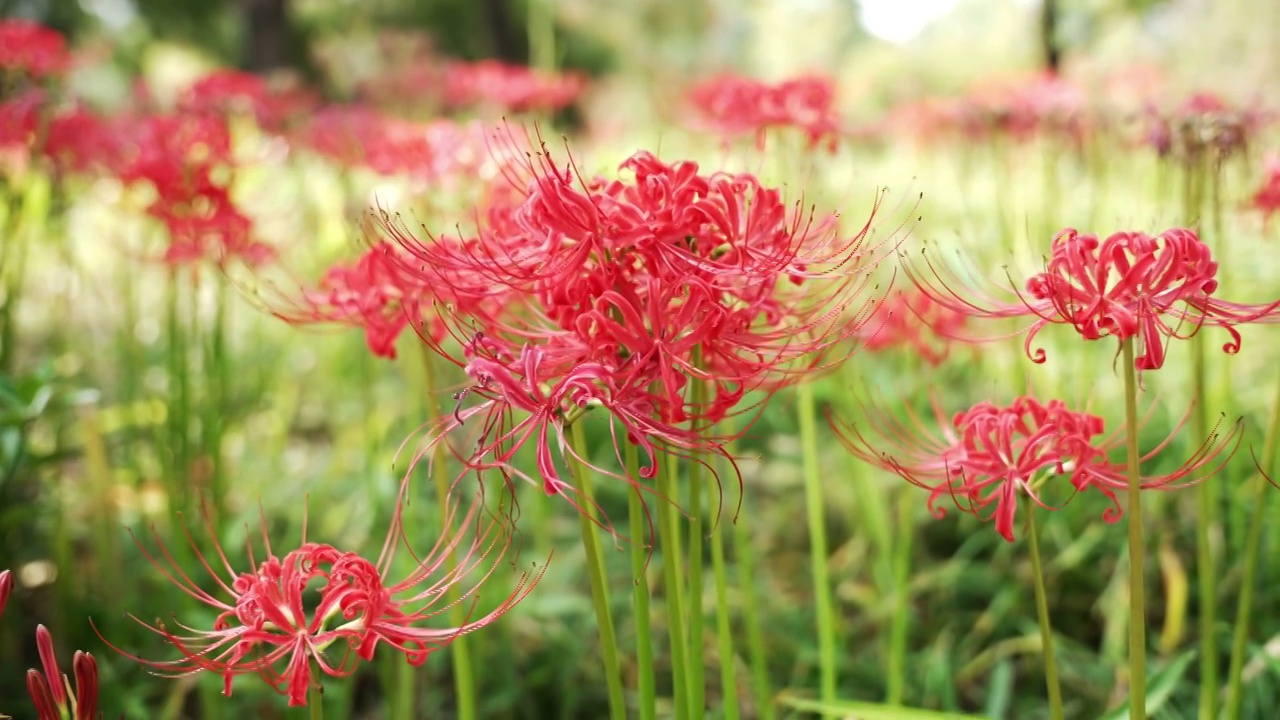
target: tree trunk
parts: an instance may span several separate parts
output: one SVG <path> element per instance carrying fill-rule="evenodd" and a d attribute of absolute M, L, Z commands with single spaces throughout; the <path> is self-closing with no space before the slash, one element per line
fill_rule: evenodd
<path fill-rule="evenodd" d="M 1056 36 L 1057 32 L 1058 14 L 1057 0 L 1042 0 L 1041 25 L 1041 40 L 1046 70 L 1053 75 L 1057 75 L 1060 69 L 1061 59 L 1061 51 L 1058 45 Z"/>
<path fill-rule="evenodd" d="M 290 66 L 290 46 L 292 39 L 292 30 L 288 13 L 287 0 L 243 0 L 241 6 L 247 37 L 244 56 L 246 69 L 253 72 L 262 72 Z"/>

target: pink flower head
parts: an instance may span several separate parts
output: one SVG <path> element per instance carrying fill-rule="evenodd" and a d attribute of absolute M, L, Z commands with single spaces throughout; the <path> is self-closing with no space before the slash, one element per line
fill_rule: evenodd
<path fill-rule="evenodd" d="M 812 146 L 827 140 L 833 144 L 840 133 L 840 122 L 834 106 L 835 88 L 830 78 L 810 75 L 788 79 L 776 84 L 769 84 L 758 80 L 726 74 L 709 78 L 691 88 L 688 98 L 704 125 L 727 136 L 755 134 L 758 144 L 763 144 L 766 133 L 771 129 L 794 128 L 803 131 Z"/>
<path fill-rule="evenodd" d="M 829 418 L 843 444 L 858 458 L 895 473 L 915 485 L 930 490 L 929 509 L 937 518 L 945 515 L 947 509 L 937 506 L 938 499 L 949 495 L 962 510 L 978 516 L 990 505 L 996 506 L 985 519 L 994 519 L 996 531 L 1010 543 L 1014 538 L 1014 521 L 1019 495 L 1025 495 L 1042 508 L 1051 509 L 1040 497 L 1041 485 L 1063 475 L 1075 494 L 1094 487 L 1112 503 L 1101 518 L 1111 524 L 1123 516 L 1116 493 L 1128 487 L 1125 462 L 1111 462 L 1109 454 L 1124 443 L 1123 432 L 1103 436 L 1104 424 L 1102 417 L 1070 410 L 1061 401 L 1042 402 L 1022 396 L 1006 407 L 984 402 L 953 416 L 950 424 L 935 401 L 934 409 L 941 436 L 926 433 L 924 421 L 912 413 L 905 423 L 886 413 L 876 413 L 876 421 L 862 425 Z M 1216 431 L 1180 468 L 1168 474 L 1142 478 L 1143 489 L 1176 489 L 1204 479 L 1224 466 L 1241 439 L 1242 423 L 1236 422 L 1224 436 Z M 1168 438 L 1140 459 L 1145 462 L 1160 453 L 1172 440 L 1177 429 Z M 1216 462 L 1204 476 L 1197 473 Z M 1226 458 L 1218 459 L 1229 448 Z"/>
<path fill-rule="evenodd" d="M 540 72 L 526 66 L 506 64 L 495 60 L 484 60 L 477 62 L 452 62 L 444 69 L 444 104 L 450 108 L 488 107 L 511 112 L 552 111 L 564 108 L 576 101 L 586 87 L 586 77 L 578 73 L 549 74 Z"/>
<path fill-rule="evenodd" d="M 0 71 L 22 74 L 34 79 L 61 74 L 68 68 L 70 59 L 64 39 L 58 32 L 34 22 L 17 18 L 0 20 Z"/>
<path fill-rule="evenodd" d="M 1118 232 L 1100 241 L 1097 236 L 1066 228 L 1055 237 L 1045 271 L 1031 277 L 1015 302 L 991 301 L 984 308 L 960 295 L 953 286 L 962 284 L 953 278 L 947 281 L 931 261 L 928 275 L 906 266 L 908 275 L 924 293 L 944 306 L 972 317 L 1033 317 L 1037 319 L 1028 327 L 1025 346 L 1029 357 L 1038 364 L 1046 360 L 1045 350 L 1033 347 L 1036 335 L 1049 324 L 1069 324 L 1087 341 L 1111 336 L 1120 340 L 1132 338 L 1141 346 L 1135 365 L 1140 370 L 1155 370 L 1163 366 L 1167 340 L 1189 338 L 1206 325 L 1225 329 L 1231 340 L 1222 347 L 1228 355 L 1240 351 L 1241 337 L 1235 326 L 1256 321 L 1275 321 L 1280 300 L 1267 304 L 1245 304 L 1216 299 L 1218 266 L 1207 247 L 1191 229 L 1175 228 L 1154 236 L 1139 232 Z"/>
<path fill-rule="evenodd" d="M 1280 210 L 1280 154 L 1270 156 L 1267 160 L 1264 172 L 1265 176 L 1261 185 L 1251 198 L 1251 206 L 1263 213 L 1264 223 L 1268 222 L 1273 214 Z"/>
<path fill-rule="evenodd" d="M 73 657 L 74 693 L 70 691 L 71 685 L 65 676 L 61 673 L 54 650 L 51 634 L 43 625 L 38 625 L 36 633 L 38 652 L 44 673 L 33 669 L 29 670 L 27 676 L 28 691 L 36 708 L 38 720 L 96 720 L 99 716 L 97 711 L 99 688 L 97 665 L 93 656 L 88 653 L 76 651 Z"/>
<path fill-rule="evenodd" d="M 253 673 L 288 698 L 289 707 L 306 706 L 315 668 L 328 677 L 345 677 L 354 672 L 360 660 L 371 661 L 379 644 L 404 654 L 406 661 L 416 666 L 460 636 L 492 623 L 528 595 L 542 574 L 521 573 L 511 594 L 493 610 L 455 627 L 427 628 L 458 603 L 474 603 L 478 588 L 502 566 L 513 539 L 509 521 L 491 517 L 480 499 L 461 518 L 452 504 L 445 515 L 445 528 L 451 528 L 402 580 L 389 577 L 395 546 L 403 536 L 399 504 L 379 557 L 373 562 L 359 554 L 306 540 L 305 523 L 301 544 L 279 557 L 272 548 L 262 523 L 262 556 L 256 556 L 251 539 L 247 545 L 248 566 L 238 571 L 216 541 L 214 562 L 203 556 L 188 532 L 186 539 L 214 589 L 206 590 L 186 572 L 158 539 L 160 558 L 139 547 L 161 573 L 191 597 L 219 613 L 208 630 L 175 622 L 173 630 L 163 623 L 137 622 L 158 634 L 180 654 L 178 659 L 161 661 L 141 659 L 113 645 L 114 650 L 164 675 L 178 677 L 206 670 L 224 676 L 224 694 L 230 696 L 234 677 Z M 458 600 L 447 599 L 448 588 L 471 582 Z"/>
<path fill-rule="evenodd" d="M 1083 92 L 1057 75 L 1041 74 L 1029 78 L 989 82 L 974 87 L 958 105 L 954 117 L 963 133 L 971 139 L 982 139 L 992 136 L 1005 136 L 1018 141 L 1024 141 L 1038 134 L 1056 135 L 1079 141 L 1085 132 L 1086 105 Z"/>
<path fill-rule="evenodd" d="M 1222 98 L 1210 92 L 1201 92 L 1192 95 L 1172 110 L 1162 111 L 1152 104 L 1146 109 L 1147 139 L 1161 157 L 1170 155 L 1185 162 L 1207 157 L 1220 160 L 1244 149 L 1250 139 L 1263 125 L 1264 115 L 1258 108 L 1234 108 Z"/>

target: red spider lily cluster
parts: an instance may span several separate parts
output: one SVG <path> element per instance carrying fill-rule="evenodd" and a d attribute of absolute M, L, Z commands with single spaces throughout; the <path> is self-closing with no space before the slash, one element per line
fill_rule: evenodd
<path fill-rule="evenodd" d="M 272 549 L 263 520 L 261 557 L 256 556 L 252 541 L 247 544 L 248 568 L 237 570 L 214 536 L 215 558 L 204 557 L 188 532 L 187 541 L 214 589 L 206 590 L 187 573 L 158 538 L 159 557 L 137 545 L 161 574 L 191 597 L 219 613 L 208 631 L 175 622 L 175 628 L 134 619 L 159 635 L 181 655 L 176 660 L 149 660 L 111 645 L 116 650 L 166 676 L 178 677 L 206 670 L 224 677 L 224 694 L 230 696 L 236 675 L 257 675 L 286 697 L 290 706 L 306 706 L 315 668 L 331 677 L 349 677 L 362 661 L 372 661 L 379 645 L 400 653 L 415 667 L 460 636 L 490 624 L 527 596 L 542 574 L 523 573 L 510 594 L 496 608 L 457 627 L 427 627 L 458 603 L 474 603 L 474 595 L 507 559 L 513 536 L 505 518 L 494 518 L 479 500 L 461 518 L 453 506 L 445 513 L 444 526 L 449 529 L 402 579 L 391 578 L 396 545 L 403 539 L 399 504 L 378 559 L 307 540 L 305 527 L 298 547 L 280 556 Z M 449 588 L 471 584 L 457 596 L 446 596 Z"/>
<path fill-rule="evenodd" d="M 178 103 L 178 111 L 185 114 L 226 116 L 245 115 L 251 117 L 260 128 L 273 132 L 279 132 L 296 123 L 316 106 L 318 100 L 310 93 L 299 88 L 281 92 L 273 90 L 260 76 L 232 70 L 217 70 L 200 78 L 185 90 Z"/>
<path fill-rule="evenodd" d="M 863 426 L 834 419 L 832 423 L 845 446 L 860 459 L 895 473 L 915 485 L 930 490 L 929 508 L 937 518 L 945 515 L 946 509 L 937 505 L 938 499 L 950 496 L 961 509 L 977 516 L 994 504 L 986 519 L 993 519 L 998 533 L 1011 543 L 1014 539 L 1014 522 L 1019 496 L 1024 495 L 1041 508 L 1053 509 L 1039 497 L 1044 485 L 1056 483 L 1059 476 L 1072 487 L 1072 495 L 1094 488 L 1112 503 L 1101 518 L 1113 524 L 1123 516 L 1115 493 L 1128 487 L 1126 463 L 1109 460 L 1111 452 L 1124 444 L 1123 432 L 1105 435 L 1102 417 L 1071 410 L 1057 399 L 1043 403 L 1031 397 L 1019 397 L 1006 407 L 984 401 L 953 416 L 949 425 L 941 407 L 933 404 L 941 436 L 925 434 L 925 422 L 912 414 L 905 423 L 886 412 L 874 413 L 875 420 Z M 1141 478 L 1142 489 L 1176 489 L 1214 474 L 1231 457 L 1241 438 L 1242 423 L 1235 423 L 1225 435 L 1213 434 L 1187 462 L 1171 473 Z M 1145 461 L 1159 454 L 1173 438 L 1176 431 L 1141 459 Z"/>
<path fill-rule="evenodd" d="M 762 147 L 767 131 L 787 128 L 796 129 L 804 133 L 812 146 L 826 141 L 833 146 L 841 132 L 840 121 L 835 108 L 835 87 L 830 78 L 813 75 L 801 76 L 772 84 L 749 78 L 726 74 L 709 78 L 694 86 L 688 96 L 700 122 L 710 129 L 726 136 L 755 135 L 758 145 Z"/>
<path fill-rule="evenodd" d="M 586 77 L 576 73 L 542 73 L 521 65 L 510 65 L 493 59 L 476 62 L 455 62 L 447 64 L 443 73 L 443 103 L 446 108 L 455 109 L 485 107 L 514 112 L 551 111 L 562 109 L 574 103 L 586 88 Z"/>
<path fill-rule="evenodd" d="M 5 607 L 13 590 L 13 579 L 11 570 L 5 569 L 0 572 L 0 617 L 2 619 Z"/>
<path fill-rule="evenodd" d="M 1038 364 L 1046 360 L 1045 350 L 1033 347 L 1036 335 L 1049 324 L 1070 324 L 1085 340 L 1134 338 L 1142 348 L 1135 361 L 1138 370 L 1156 370 L 1164 365 L 1166 343 L 1172 339 L 1186 339 L 1207 325 L 1225 330 L 1231 339 L 1222 348 L 1229 355 L 1239 351 L 1242 339 L 1236 326 L 1256 321 L 1274 322 L 1280 312 L 1280 300 L 1265 304 L 1236 303 L 1216 298 L 1218 266 L 1209 249 L 1191 229 L 1175 228 L 1154 236 L 1139 232 L 1117 232 L 1104 240 L 1066 228 L 1054 238 L 1045 271 L 1032 276 L 1014 301 L 1001 302 L 971 288 L 965 288 L 956 277 L 946 278 L 937 265 L 927 260 L 927 273 L 906 264 L 907 275 L 931 299 L 952 310 L 974 317 L 994 318 L 1035 317 L 1027 332 L 1025 345 L 1029 357 Z"/>
<path fill-rule="evenodd" d="M 1153 106 L 1147 107 L 1145 141 L 1162 157 L 1172 157 L 1186 162 L 1208 157 L 1219 160 L 1245 149 L 1251 137 L 1255 135 L 1269 119 L 1259 107 L 1235 108 L 1214 93 L 1202 92 L 1191 95 L 1182 104 L 1165 112 Z"/>
<path fill-rule="evenodd" d="M 406 269 L 424 274 L 462 347 L 461 358 L 439 343 L 435 348 L 463 369 L 473 384 L 459 395 L 459 408 L 437 428 L 433 442 L 458 425 L 472 427 L 475 443 L 455 452 L 470 470 L 497 469 L 539 484 L 550 494 L 574 492 L 557 467 L 554 449 L 566 452 L 565 427 L 591 408 L 602 408 L 615 425 L 615 440 L 637 444 L 648 461 L 640 475 L 651 478 L 657 452 L 721 452 L 710 425 L 739 412 L 747 392 L 775 390 L 822 366 L 827 352 L 857 333 L 875 302 L 860 299 L 867 285 L 869 221 L 850 238 L 840 236 L 834 216 L 823 217 L 784 202 L 780 193 L 747 174 L 705 173 L 693 162 L 667 163 L 644 151 L 623 162 L 621 179 L 582 179 L 571 161 L 560 167 L 543 145 L 518 169 L 509 169 L 508 178 L 516 192 L 509 206 L 491 211 L 477 238 L 420 241 L 388 217 L 383 227 L 413 261 Z M 517 450 L 531 442 L 537 447 L 537 477 L 528 476 L 512 461 Z"/>
<path fill-rule="evenodd" d="M 0 20 L 0 72 L 18 74 L 34 80 L 62 74 L 71 65 L 64 38 L 58 33 L 37 23 L 17 18 Z"/>

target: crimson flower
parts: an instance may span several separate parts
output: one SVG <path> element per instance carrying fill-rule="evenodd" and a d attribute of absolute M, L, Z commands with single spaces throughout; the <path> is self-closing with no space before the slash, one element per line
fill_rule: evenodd
<path fill-rule="evenodd" d="M 750 174 L 703 173 L 695 162 L 665 162 L 644 150 L 623 161 L 618 178 L 582 178 L 572 160 L 562 166 L 552 160 L 544 144 L 522 167 L 506 167 L 516 197 L 472 238 L 417 239 L 398 223 L 384 218 L 386 233 L 414 259 L 407 271 L 422 273 L 434 291 L 446 293 L 452 311 L 440 313 L 463 352 L 436 343 L 435 350 L 459 366 L 472 381 L 458 396 L 459 410 L 431 430 L 429 443 L 449 442 L 449 431 L 465 424 L 471 435 L 453 449 L 466 468 L 509 472 L 572 500 L 574 489 L 557 469 L 556 455 L 570 454 L 564 430 L 592 409 L 609 418 L 620 466 L 622 441 L 638 446 L 644 457 L 639 478 L 595 467 L 646 492 L 639 480 L 651 477 L 660 451 L 682 455 L 725 452 L 713 425 L 728 416 L 757 412 L 761 403 L 745 401 L 750 392 L 765 395 L 834 363 L 835 350 L 854 338 L 878 303 L 864 299 L 874 248 L 864 246 L 871 219 L 851 237 L 840 234 L 835 216 L 823 216 L 785 202 L 780 193 Z M 539 476 L 526 475 L 513 460 L 520 448 L 534 446 Z"/>
<path fill-rule="evenodd" d="M 1118 232 L 1104 239 L 1068 228 L 1055 236 L 1045 271 L 1032 276 L 1013 301 L 992 300 L 971 289 L 964 294 L 976 296 L 980 305 L 959 293 L 964 284 L 954 277 L 947 278 L 927 257 L 927 274 L 905 264 L 908 276 L 927 296 L 948 308 L 973 317 L 1035 317 L 1035 321 L 1026 329 L 1025 351 L 1034 362 L 1044 363 L 1047 355 L 1042 348 L 1032 348 L 1037 334 L 1049 324 L 1070 324 L 1086 341 L 1104 338 L 1135 339 L 1141 350 L 1134 364 L 1138 370 L 1156 370 L 1164 365 L 1166 341 L 1191 337 L 1206 325 L 1227 331 L 1230 339 L 1222 348 L 1230 355 L 1240 351 L 1241 337 L 1235 326 L 1256 321 L 1276 321 L 1280 300 L 1267 304 L 1245 304 L 1216 299 L 1218 266 L 1209 249 L 1191 229 L 1173 228 L 1154 237 L 1140 232 Z"/>
<path fill-rule="evenodd" d="M 703 80 L 689 91 L 688 98 L 703 123 L 712 129 L 728 136 L 754 134 L 761 147 L 768 129 L 794 128 L 803 131 L 812 146 L 826 140 L 833 145 L 841 131 L 839 119 L 835 109 L 835 87 L 830 78 L 812 75 L 793 78 L 775 84 L 733 75 L 720 75 Z"/>
<path fill-rule="evenodd" d="M 1104 422 L 1101 417 L 1068 409 L 1060 400 L 1044 402 L 1021 396 L 1005 407 L 985 401 L 953 416 L 950 424 L 936 401 L 933 406 L 940 434 L 927 433 L 925 421 L 909 412 L 905 422 L 887 413 L 875 413 L 875 422 L 850 423 L 829 417 L 840 440 L 856 457 L 889 471 L 930 492 L 928 507 L 935 517 L 944 517 L 947 509 L 936 504 L 941 497 L 950 496 L 959 508 L 981 518 L 984 509 L 995 506 L 985 519 L 994 519 L 996 531 L 1009 542 L 1014 540 L 1014 521 L 1019 495 L 1026 495 L 1034 504 L 1052 510 L 1040 497 L 1042 486 L 1063 475 L 1075 494 L 1094 488 L 1112 502 L 1101 518 L 1112 524 L 1123 516 L 1116 493 L 1128 487 L 1126 463 L 1109 460 L 1109 453 L 1125 444 L 1124 434 L 1118 431 L 1103 437 Z M 1216 431 L 1182 466 L 1168 474 L 1142 477 L 1142 489 L 1177 489 L 1195 483 L 1218 471 L 1229 459 L 1241 439 L 1242 422 L 1237 422 L 1223 436 Z M 1182 422 L 1169 437 L 1140 459 L 1144 462 L 1156 456 L 1171 442 Z M 1215 462 L 1205 475 L 1198 473 Z"/>
<path fill-rule="evenodd" d="M 526 66 L 506 64 L 496 60 L 484 60 L 476 62 L 452 62 L 444 68 L 444 104 L 451 109 L 484 106 L 513 112 L 544 111 L 559 110 L 574 103 L 586 87 L 586 77 L 577 73 L 551 74 L 540 72 Z"/>
<path fill-rule="evenodd" d="M 210 257 L 219 262 L 236 256 L 254 265 L 272 258 L 272 249 L 252 239 L 252 221 L 236 207 L 222 174 L 231 168 L 231 138 L 224 119 L 210 115 L 179 114 L 147 116 L 134 123 L 116 175 L 126 184 L 148 184 L 155 190 L 155 197 L 147 212 L 163 223 L 169 234 L 169 245 L 164 255 L 165 262 L 177 265 L 190 263 Z"/>
<path fill-rule="evenodd" d="M 99 716 L 97 711 L 99 688 L 97 664 L 92 654 L 76 651 L 73 657 L 73 672 L 75 679 L 75 691 L 71 693 L 71 684 L 61 672 L 56 658 L 51 635 L 43 625 L 38 625 L 36 633 L 38 654 L 43 668 L 43 673 L 34 669 L 29 670 L 27 676 L 28 691 L 35 705 L 38 720 L 96 720 Z"/>
<path fill-rule="evenodd" d="M 0 71 L 4 71 L 22 74 L 34 79 L 60 74 L 66 70 L 70 63 L 64 38 L 56 31 L 34 22 L 18 18 L 0 19 Z"/>
<path fill-rule="evenodd" d="M 256 674 L 288 699 L 289 707 L 306 706 L 315 668 L 332 678 L 349 676 L 361 661 L 371 661 L 380 644 L 402 654 L 415 667 L 460 636 L 491 624 L 527 596 L 542 574 L 521 573 L 512 592 L 493 610 L 455 627 L 425 627 L 460 602 L 474 604 L 479 586 L 490 579 L 504 561 L 513 541 L 509 521 L 491 518 L 479 499 L 461 518 L 452 504 L 445 513 L 445 527 L 450 529 L 403 579 L 390 578 L 395 547 L 403 535 L 399 504 L 378 558 L 372 561 L 359 554 L 307 540 L 305 524 L 301 544 L 281 556 L 272 549 L 263 520 L 261 556 L 256 555 L 251 539 L 247 544 L 248 566 L 237 570 L 216 539 L 213 561 L 201 553 L 188 531 L 187 540 L 198 564 L 213 583 L 211 591 L 201 587 L 156 537 L 159 557 L 138 546 L 157 570 L 189 596 L 219 613 L 209 630 L 174 622 L 174 630 L 162 622 L 149 623 L 133 618 L 162 637 L 181 656 L 173 660 L 145 660 L 111 644 L 112 649 L 153 669 L 159 675 L 177 677 L 207 670 L 224 676 L 224 694 L 230 696 L 235 675 Z M 449 587 L 471 584 L 457 599 L 446 598 Z M 206 514 L 206 525 L 212 535 L 212 522 Z"/>
<path fill-rule="evenodd" d="M 200 78 L 186 89 L 179 98 L 178 109 L 183 113 L 225 115 L 242 114 L 251 116 L 262 129 L 277 131 L 293 119 L 312 109 L 314 98 L 306 91 L 298 90 L 279 92 L 272 89 L 263 78 L 250 73 L 220 68 Z"/>

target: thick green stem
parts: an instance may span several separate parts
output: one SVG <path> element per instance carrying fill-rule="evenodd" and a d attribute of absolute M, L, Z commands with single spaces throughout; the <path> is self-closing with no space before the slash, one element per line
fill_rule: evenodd
<path fill-rule="evenodd" d="M 322 687 L 319 683 L 315 683 L 309 690 L 309 712 L 311 720 L 323 720 L 323 691 Z"/>
<path fill-rule="evenodd" d="M 680 537 L 678 526 L 678 510 L 674 503 L 674 480 L 678 471 L 678 459 L 672 454 L 665 465 L 660 461 L 657 470 L 657 488 L 663 504 L 659 509 L 659 531 L 661 542 L 669 641 L 673 679 L 673 700 L 677 718 L 684 718 L 688 704 L 686 644 L 684 630 L 684 604 L 681 584 Z"/>
<path fill-rule="evenodd" d="M 530 64 L 536 69 L 549 72 L 555 70 L 556 62 L 554 0 L 527 0 L 527 35 L 530 52 Z"/>
<path fill-rule="evenodd" d="M 650 596 L 646 569 L 647 559 L 646 546 L 651 540 L 645 516 L 644 499 L 639 489 L 634 488 L 630 491 L 628 501 L 629 529 L 631 536 L 631 567 L 634 578 L 633 595 L 633 610 L 636 634 L 637 687 L 641 720 L 656 720 L 656 693 L 650 610 Z M 629 479 L 639 478 L 638 452 L 635 445 L 629 442 L 624 447 L 624 460 Z"/>
<path fill-rule="evenodd" d="M 895 609 L 890 620 L 888 660 L 887 705 L 900 706 L 904 700 L 906 680 L 906 664 L 911 614 L 908 609 L 910 561 L 912 553 L 914 500 L 908 493 L 902 492 L 898 498 L 898 534 L 892 548 L 893 605 Z"/>
<path fill-rule="evenodd" d="M 1127 515 L 1129 559 L 1129 688 L 1130 720 L 1144 720 L 1146 716 L 1145 700 L 1146 670 L 1145 557 L 1141 504 L 1141 479 L 1139 473 L 1139 463 L 1137 403 L 1137 385 L 1133 337 L 1122 340 L 1122 361 L 1124 368 L 1128 493 Z"/>
<path fill-rule="evenodd" d="M 459 720 L 477 720 L 478 716 L 476 685 L 472 659 L 472 636 L 458 635 L 450 645 Z M 435 358 L 424 344 L 422 348 L 423 356 L 424 390 L 428 420 L 432 424 L 442 416 L 438 400 L 440 382 L 436 377 Z M 397 672 L 400 689 L 394 705 L 395 719 L 410 720 L 415 717 L 413 698 L 415 668 L 404 662 Z M 435 447 L 432 460 L 431 472 L 440 512 L 446 514 L 450 488 L 449 476 L 445 462 L 444 446 Z M 449 612 L 450 622 L 456 628 L 466 622 L 465 603 L 454 603 Z M 460 597 L 460 590 L 455 584 L 448 590 L 451 603 Z M 452 557 L 448 560 L 448 569 L 456 568 L 456 559 Z M 444 532 L 451 533 L 452 527 L 445 527 Z"/>
<path fill-rule="evenodd" d="M 1053 644 L 1052 629 L 1045 586 L 1044 573 L 1036 524 L 1034 508 L 1027 511 L 1027 531 L 1030 547 L 1036 608 L 1041 633 L 1042 651 L 1044 659 L 1044 670 L 1051 720 L 1062 720 L 1064 716 L 1062 697 Z"/>
<path fill-rule="evenodd" d="M 625 720 L 626 711 L 617 646 L 608 594 L 609 589 L 605 574 L 605 565 L 595 520 L 594 495 L 590 473 L 583 461 L 571 458 L 570 464 L 582 501 L 579 521 L 593 603 L 599 629 L 602 659 L 612 720 Z M 586 457 L 586 443 L 581 421 L 572 424 L 570 444 L 577 457 Z"/>
<path fill-rule="evenodd" d="M 1243 688 L 1242 679 L 1251 620 L 1266 507 L 1271 496 L 1270 485 L 1264 475 L 1260 474 L 1254 480 L 1254 499 L 1245 542 L 1245 556 L 1228 672 L 1227 719 L 1234 720 L 1240 719 L 1243 700 Z M 1261 470 L 1275 477 L 1275 448 L 1280 441 L 1280 383 L 1277 383 L 1277 396 L 1273 399 L 1272 412 L 1263 446 L 1263 454 L 1260 462 Z"/>
<path fill-rule="evenodd" d="M 836 628 L 828 569 L 828 557 L 818 456 L 816 425 L 816 407 L 811 383 L 798 386 L 798 418 L 801 438 L 808 527 L 810 535 L 811 562 L 818 638 L 820 677 L 820 700 L 832 704 L 836 699 L 837 686 L 836 661 Z"/>
<path fill-rule="evenodd" d="M 723 716 L 725 720 L 739 720 L 740 716 L 735 669 L 736 661 L 730 616 L 727 574 L 725 565 L 724 542 L 725 524 L 732 521 L 727 515 L 717 512 L 712 502 L 712 516 L 719 518 L 714 523 L 710 536 L 712 561 L 716 598 L 717 648 L 721 673 L 721 685 Z M 710 500 L 723 499 L 716 496 L 714 489 L 709 486 L 708 491 Z"/>

